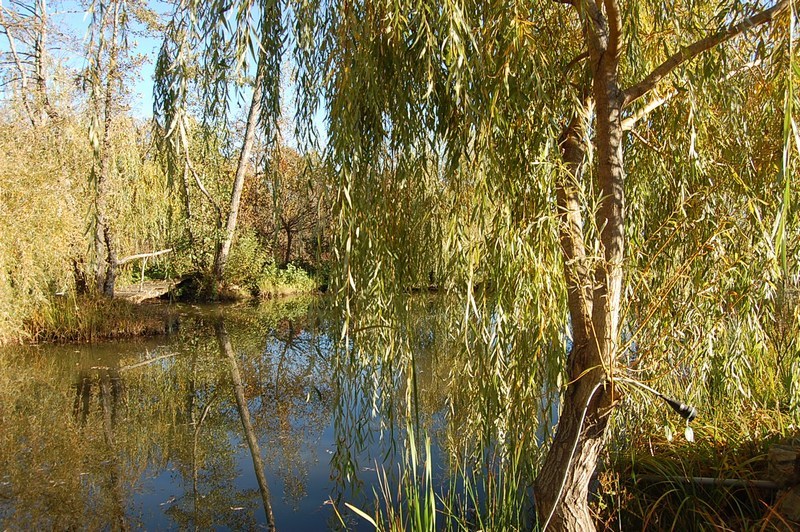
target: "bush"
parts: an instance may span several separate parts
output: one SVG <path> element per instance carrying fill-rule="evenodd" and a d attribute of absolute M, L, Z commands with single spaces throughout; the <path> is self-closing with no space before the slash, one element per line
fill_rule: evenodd
<path fill-rule="evenodd" d="M 244 230 L 234 243 L 226 266 L 225 275 L 227 283 L 244 287 L 252 292 L 256 289 L 259 279 L 272 260 L 270 253 L 261 243 L 257 235 L 251 230 Z"/>
<path fill-rule="evenodd" d="M 269 250 L 262 243 L 254 231 L 249 229 L 243 231 L 232 248 L 226 269 L 226 283 L 229 289 L 242 288 L 258 297 L 267 298 L 295 293 L 310 292 L 317 288 L 317 282 L 307 271 L 290 263 L 285 269 L 278 268 Z"/>
<path fill-rule="evenodd" d="M 281 269 L 276 266 L 274 262 L 270 262 L 264 269 L 258 278 L 256 286 L 256 295 L 263 298 L 268 298 L 295 293 L 311 292 L 317 289 L 317 283 L 307 272 L 300 268 L 295 267 L 291 262 L 286 269 Z"/>

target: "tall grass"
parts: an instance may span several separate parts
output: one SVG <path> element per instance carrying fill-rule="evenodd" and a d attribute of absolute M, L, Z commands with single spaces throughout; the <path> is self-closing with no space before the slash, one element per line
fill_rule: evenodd
<path fill-rule="evenodd" d="M 24 322 L 23 335 L 26 340 L 33 343 L 48 342 L 82 342 L 125 337 L 158 335 L 165 332 L 170 322 L 170 308 L 159 305 L 138 305 L 119 299 L 95 298 L 66 295 L 51 299 L 34 309 Z"/>
<path fill-rule="evenodd" d="M 432 471 L 432 459 L 430 439 L 426 437 L 424 449 L 419 448 L 415 441 L 413 429 L 409 427 L 407 444 L 404 462 L 398 465 L 398 473 L 395 486 L 390 480 L 385 468 L 378 469 L 378 489 L 374 492 L 376 503 L 372 514 L 349 503 L 344 503 L 347 508 L 379 530 L 395 531 L 410 530 L 437 530 L 437 496 L 434 491 L 434 481 Z M 342 525 L 347 526 L 337 508 L 337 514 Z M 420 450 L 425 453 L 420 456 Z"/>

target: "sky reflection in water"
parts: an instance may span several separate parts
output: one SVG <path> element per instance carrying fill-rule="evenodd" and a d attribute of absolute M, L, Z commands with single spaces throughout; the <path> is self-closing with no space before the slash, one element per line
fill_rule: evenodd
<path fill-rule="evenodd" d="M 361 375 L 350 377 L 334 372 L 332 339 L 340 329 L 328 319 L 319 300 L 299 299 L 265 305 L 221 310 L 186 308 L 180 332 L 170 337 L 93 345 L 41 346 L 0 351 L 0 517 L 1 528 L 223 528 L 242 529 L 267 528 L 265 507 L 271 508 L 278 530 L 317 530 L 341 526 L 331 503 L 335 500 L 349 528 L 369 530 L 370 526 L 344 508 L 344 501 L 369 510 L 377 477 L 376 462 L 391 473 L 402 458 L 402 447 L 378 430 L 382 420 L 371 416 L 372 401 L 359 392 Z M 251 432 L 261 457 L 268 494 L 261 490 L 246 433 Z M 439 426 L 445 401 L 434 397 L 424 401 L 428 422 Z M 429 365 L 422 363 L 418 370 L 425 389 L 435 389 Z M 247 424 L 234 392 L 239 382 L 250 418 Z M 441 465 L 434 467 L 436 477 L 442 477 Z"/>

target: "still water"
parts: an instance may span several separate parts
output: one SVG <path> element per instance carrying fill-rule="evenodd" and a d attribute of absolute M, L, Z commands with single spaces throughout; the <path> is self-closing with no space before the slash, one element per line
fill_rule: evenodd
<path fill-rule="evenodd" d="M 278 530 L 372 529 L 366 522 L 345 507 L 346 502 L 371 512 L 380 471 L 385 470 L 390 482 L 403 458 L 402 442 L 409 417 L 390 393 L 377 400 L 369 371 L 344 372 L 334 346 L 342 326 L 330 319 L 323 302 L 314 298 L 279 301 L 255 307 L 182 308 L 179 331 L 161 338 L 90 345 L 38 346 L 0 350 L 0 529 L 187 529 L 268 529 L 271 512 Z M 420 327 L 414 387 L 417 404 L 414 416 L 432 438 L 433 479 L 446 478 L 440 445 L 447 403 L 440 385 L 447 367 L 432 360 L 432 332 Z M 401 396 L 407 392 L 400 381 L 386 384 Z"/>

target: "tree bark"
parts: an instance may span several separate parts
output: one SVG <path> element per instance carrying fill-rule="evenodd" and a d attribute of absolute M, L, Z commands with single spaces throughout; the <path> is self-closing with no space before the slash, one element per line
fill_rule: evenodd
<path fill-rule="evenodd" d="M 114 86 L 119 73 L 118 59 L 119 53 L 119 45 L 120 3 L 115 1 L 111 21 L 111 37 L 102 104 L 103 116 L 103 128 L 95 187 L 95 247 L 97 264 L 95 272 L 98 292 L 108 297 L 113 297 L 117 262 L 114 231 L 108 214 L 111 183 L 110 178 L 112 158 L 112 147 L 111 134 L 115 91 Z"/>
<path fill-rule="evenodd" d="M 565 393 L 555 436 L 535 483 L 536 503 L 540 525 L 550 530 L 579 531 L 590 531 L 595 529 L 589 506 L 589 485 L 603 447 L 605 432 L 608 425 L 608 418 L 605 414 L 609 396 L 603 386 L 604 376 L 601 368 L 596 368 L 570 384 Z M 574 344 L 569 356 L 569 371 L 570 377 L 585 367 L 591 367 L 599 357 L 594 346 Z"/>
<path fill-rule="evenodd" d="M 557 195 L 559 222 L 564 275 L 568 291 L 568 307 L 571 313 L 574 343 L 585 344 L 589 337 L 593 303 L 593 285 L 587 260 L 584 239 L 584 222 L 581 210 L 583 189 L 581 184 L 586 155 L 585 137 L 586 129 L 585 118 L 579 110 L 561 135 L 560 144 L 563 162 L 565 167 L 557 183 Z"/>
<path fill-rule="evenodd" d="M 243 143 L 240 154 L 234 181 L 225 232 L 223 238 L 216 255 L 214 269 L 214 278 L 217 285 L 223 282 L 225 267 L 228 260 L 233 239 L 235 233 L 242 192 L 248 163 L 255 138 L 255 131 L 261 112 L 261 101 L 263 93 L 264 67 L 265 58 L 263 49 L 259 57 L 251 104 L 248 115 Z"/>
<path fill-rule="evenodd" d="M 573 345 L 568 358 L 568 385 L 563 398 L 563 405 L 555 436 L 536 481 L 536 502 L 541 526 L 555 530 L 582 531 L 595 529 L 589 505 L 589 484 L 596 467 L 608 426 L 608 412 L 612 399 L 608 385 L 617 348 L 624 248 L 624 206 L 621 110 L 623 96 L 617 85 L 617 69 L 621 25 L 616 0 L 603 0 L 604 12 L 593 2 L 586 2 L 585 22 L 593 75 L 591 93 L 595 106 L 598 206 L 595 222 L 600 234 L 602 258 L 590 274 L 586 261 L 578 199 L 580 171 L 586 149 L 579 109 L 562 136 L 561 149 L 566 173 L 557 195 L 561 220 L 561 238 L 565 277 L 568 288 L 568 306 L 573 328 Z"/>

